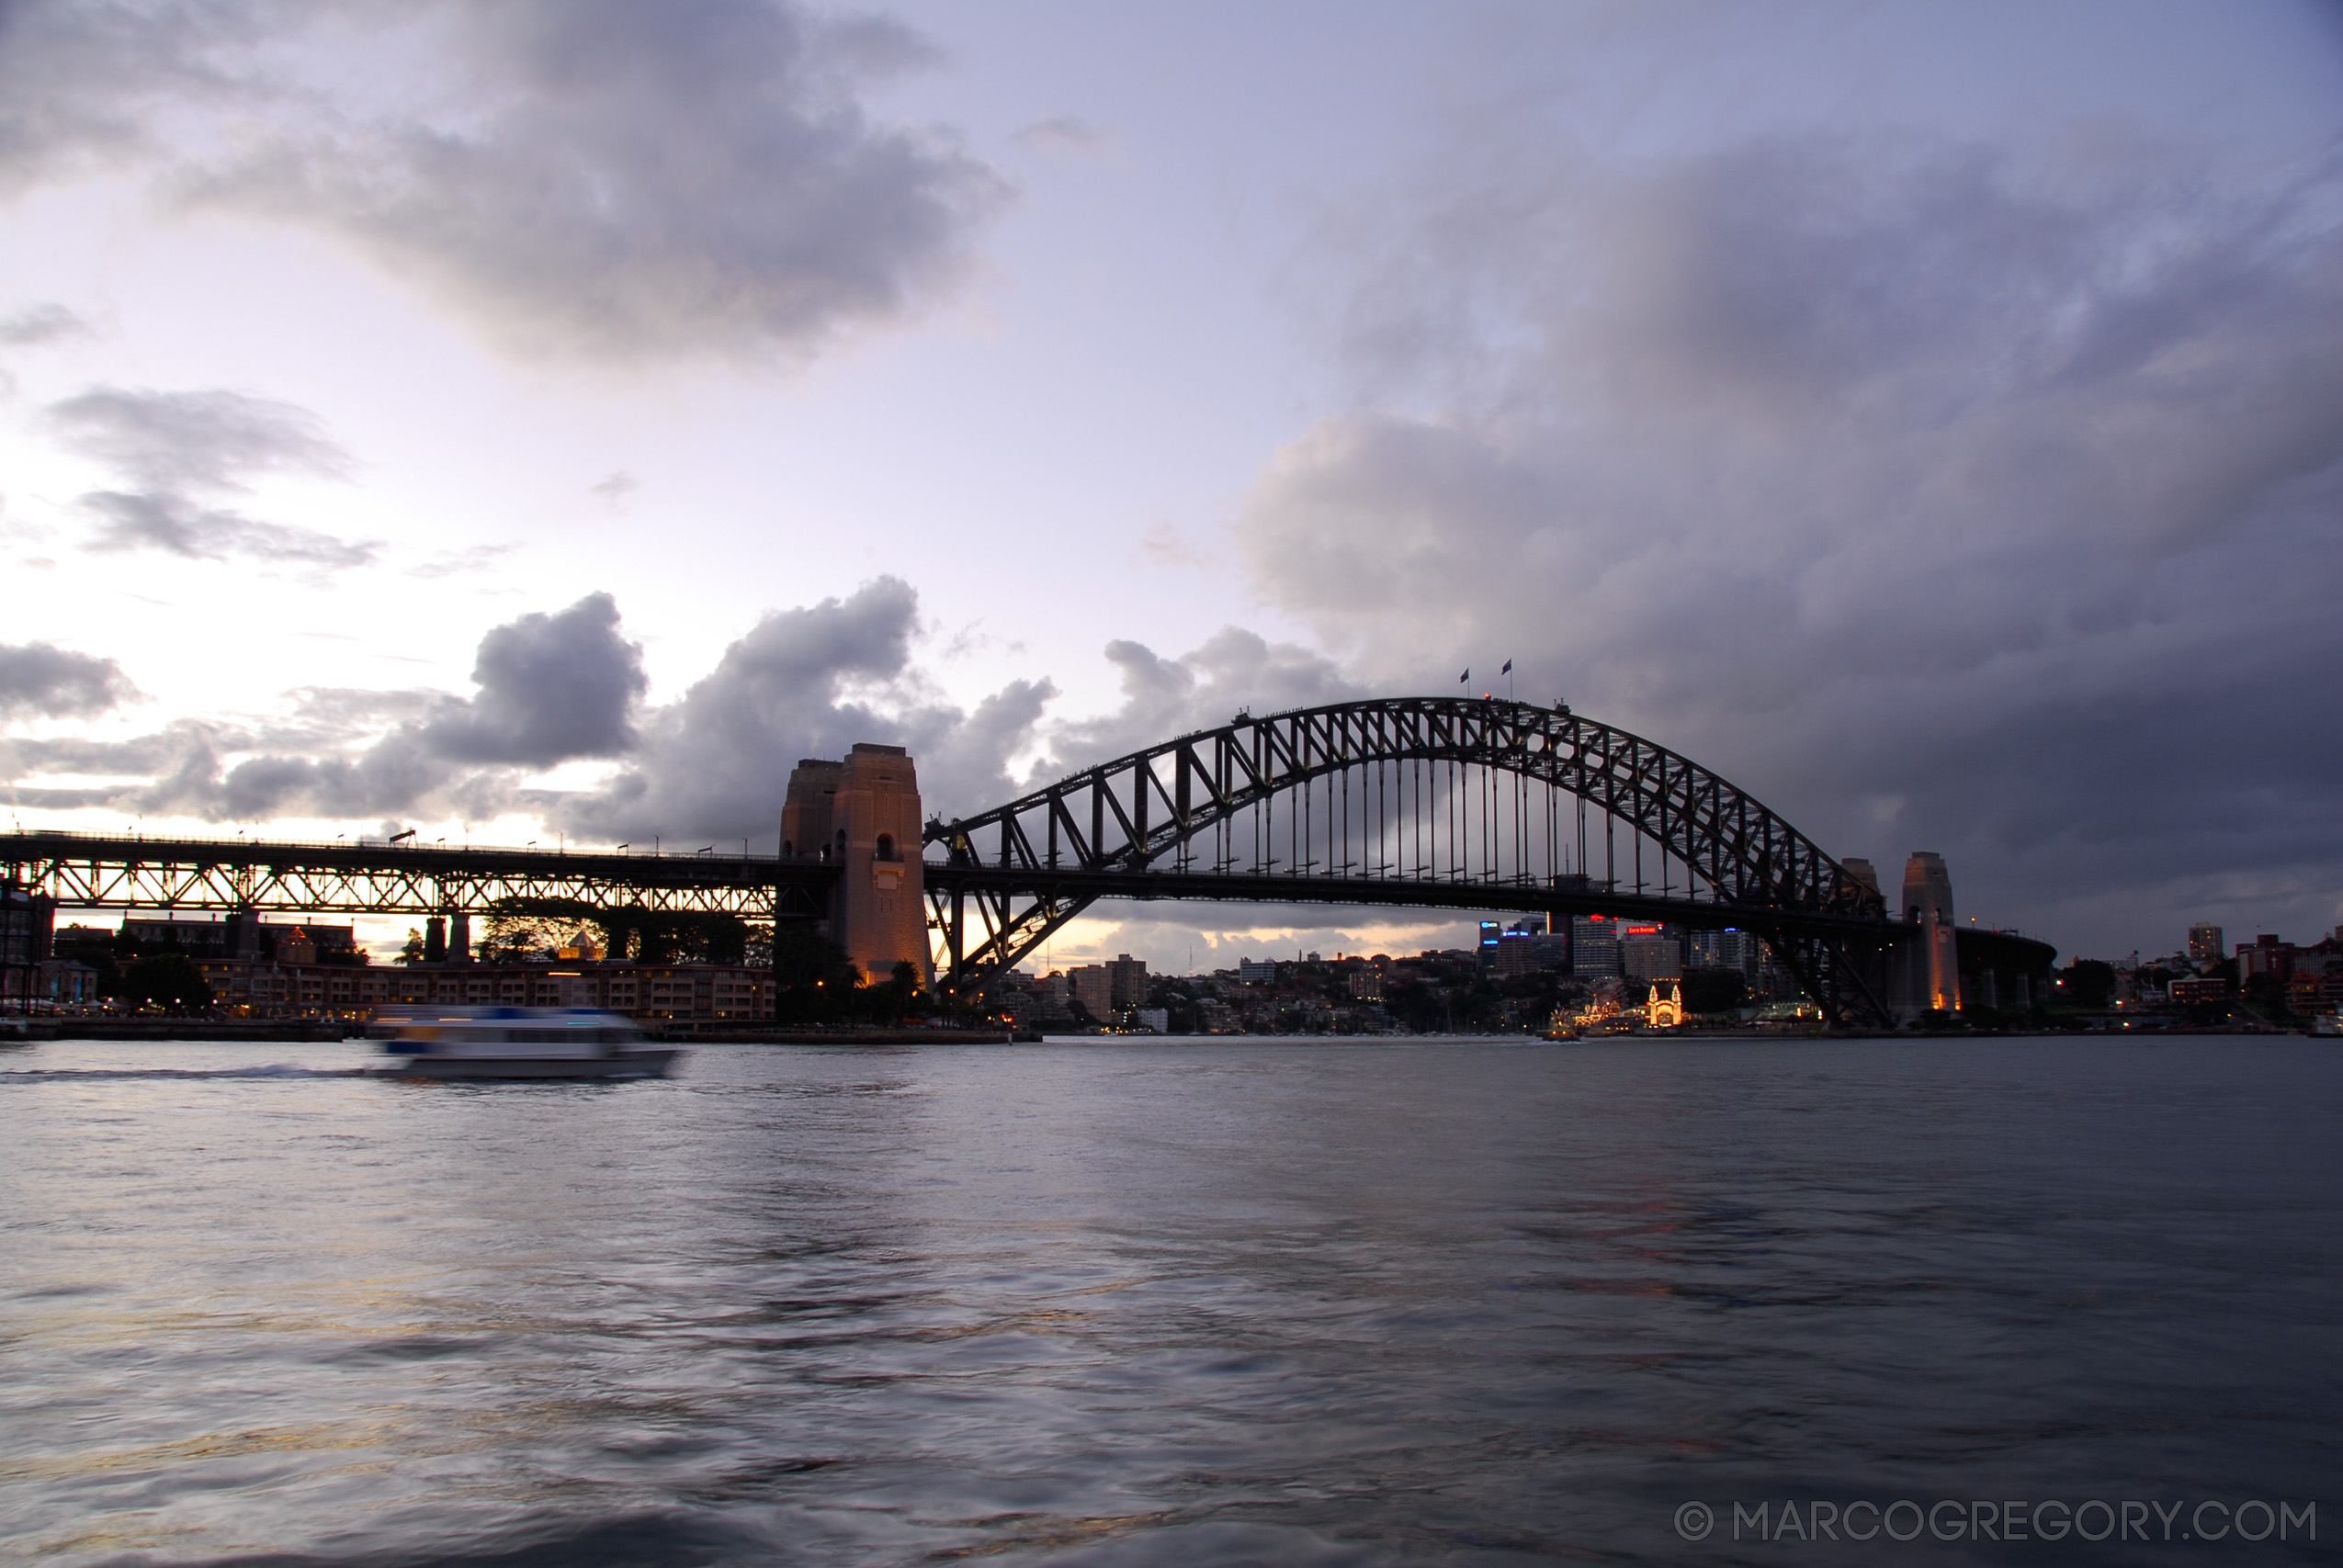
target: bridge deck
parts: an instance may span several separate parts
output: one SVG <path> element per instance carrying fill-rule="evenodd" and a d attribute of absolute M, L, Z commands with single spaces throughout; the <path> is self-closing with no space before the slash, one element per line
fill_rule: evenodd
<path fill-rule="evenodd" d="M 571 898 L 600 906 L 814 919 L 823 912 L 837 869 L 826 863 L 750 855 L 678 854 L 494 847 L 171 838 L 51 831 L 0 834 L 0 874 L 73 908 L 284 909 L 321 913 L 427 914 L 484 908 L 503 898 Z"/>

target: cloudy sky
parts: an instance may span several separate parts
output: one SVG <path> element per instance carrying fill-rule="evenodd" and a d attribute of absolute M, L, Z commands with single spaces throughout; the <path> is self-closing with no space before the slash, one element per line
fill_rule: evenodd
<path fill-rule="evenodd" d="M 1689 752 L 1845 855 L 1946 854 L 1963 911 L 2093 954 L 2169 950 L 2191 919 L 2311 939 L 2343 908 L 2343 10 L 2319 4 L 1100 6 L 922 2 L 855 12 L 751 0 L 0 0 L 0 766 L 22 825 L 327 835 L 404 827 L 473 841 L 771 840 L 788 764 L 871 739 L 911 745 L 930 805 L 950 813 L 1235 710 L 1454 687 L 1455 670 L 1515 660 L 1523 688 Z M 1174 908 L 1086 921 L 1053 956 L 1129 950 L 1174 969 L 1282 949 L 1374 950 L 1454 941 L 1454 922 L 1327 925 L 1325 912 L 1246 911 L 1223 929 Z"/>

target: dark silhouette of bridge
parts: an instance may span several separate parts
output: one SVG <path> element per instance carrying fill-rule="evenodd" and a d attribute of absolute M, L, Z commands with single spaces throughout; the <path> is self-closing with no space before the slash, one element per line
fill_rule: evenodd
<path fill-rule="evenodd" d="M 1892 958 L 1916 929 L 1891 917 L 1878 892 L 1749 794 L 1677 751 L 1569 711 L 1494 699 L 1397 698 L 1345 703 L 1233 720 L 1092 767 L 982 814 L 927 823 L 922 874 L 941 989 L 972 994 L 1100 899 L 1183 899 L 1625 917 L 1757 932 L 1834 1022 L 1885 1023 Z M 560 899 L 601 907 L 733 913 L 809 923 L 825 917 L 841 868 L 821 856 L 542 851 L 372 842 L 305 843 L 22 831 L 0 840 L 0 877 L 70 907 L 458 914 L 515 899 Z"/>
<path fill-rule="evenodd" d="M 979 816 L 928 824 L 925 885 L 944 951 L 938 984 L 967 990 L 1013 964 L 1098 899 L 1201 899 L 1613 915 L 1757 931 L 1834 1020 L 1885 1021 L 1883 956 L 1907 934 L 1877 894 L 1761 802 L 1679 752 L 1569 711 L 1495 699 L 1400 698 L 1361 701 L 1235 719 L 1095 766 Z"/>

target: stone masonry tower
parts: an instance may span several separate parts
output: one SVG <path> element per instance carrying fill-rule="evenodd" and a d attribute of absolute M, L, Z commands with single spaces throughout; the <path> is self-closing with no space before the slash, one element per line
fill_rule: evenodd
<path fill-rule="evenodd" d="M 782 824 L 782 852 L 839 863 L 843 872 L 833 892 L 825 934 L 839 944 L 869 981 L 886 981 L 898 962 L 910 961 L 924 984 L 932 979 L 922 872 L 921 806 L 913 761 L 902 747 L 858 743 L 843 762 L 801 760 L 789 777 Z"/>
<path fill-rule="evenodd" d="M 1912 1001 L 1921 1009 L 1954 1012 L 1961 1009 L 1957 936 L 1949 874 L 1940 854 L 1915 851 L 1907 860 L 1905 874 L 1902 902 L 1905 919 L 1921 930 L 1911 954 L 1908 987 Z"/>

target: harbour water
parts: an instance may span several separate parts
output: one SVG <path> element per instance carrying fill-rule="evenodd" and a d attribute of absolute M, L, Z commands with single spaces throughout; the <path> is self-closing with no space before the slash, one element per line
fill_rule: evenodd
<path fill-rule="evenodd" d="M 696 1049 L 672 1081 L 615 1085 L 400 1085 L 352 1077 L 365 1046 L 52 1043 L 0 1052 L 0 1540 L 26 1560 L 57 1563 L 1012 1564 L 2332 1561 L 2343 1534 L 2343 1050 L 2331 1041 L 2193 1037 L 1914 1043 L 1104 1042 L 1006 1047 Z"/>

